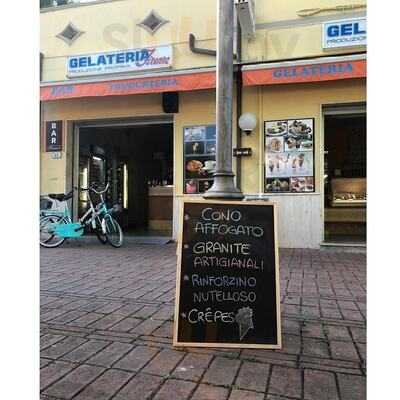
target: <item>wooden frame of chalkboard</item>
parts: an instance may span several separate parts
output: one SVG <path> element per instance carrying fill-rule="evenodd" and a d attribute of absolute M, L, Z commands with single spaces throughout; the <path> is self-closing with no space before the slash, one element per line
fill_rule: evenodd
<path fill-rule="evenodd" d="M 234 201 L 191 199 L 184 199 L 180 212 L 180 231 L 178 239 L 177 255 L 176 289 L 174 322 L 173 337 L 173 347 L 204 347 L 237 348 L 272 349 L 282 349 L 280 302 L 279 256 L 278 249 L 277 216 L 277 208 L 275 202 L 257 201 Z M 187 306 L 183 293 L 186 290 L 181 288 L 182 282 L 182 271 L 183 251 L 189 249 L 189 245 L 184 243 L 185 228 L 184 228 L 186 205 L 197 205 L 201 207 L 209 205 L 216 206 L 236 206 L 238 205 L 248 207 L 269 207 L 271 216 L 273 220 L 273 226 L 269 227 L 271 235 L 269 239 L 273 238 L 273 244 L 264 237 L 257 243 L 266 240 L 265 247 L 270 247 L 269 251 L 273 253 L 273 260 L 270 272 L 274 277 L 270 283 L 273 288 L 274 293 L 270 294 L 269 300 L 274 299 L 270 302 L 272 313 L 275 317 L 272 324 L 267 328 L 268 332 L 273 331 L 273 342 L 265 335 L 265 343 L 263 337 L 252 342 L 250 337 L 246 340 L 242 341 L 242 337 L 245 337 L 247 332 L 251 331 L 248 326 L 243 325 L 243 332 L 241 331 L 242 326 L 238 327 L 240 339 L 227 341 L 215 340 L 216 341 L 188 340 L 182 339 L 180 323 L 182 310 L 181 307 L 183 300 Z M 249 307 L 241 307 L 235 317 L 237 318 L 240 311 L 246 312 Z M 251 318 L 253 310 L 250 316 L 251 324 L 250 328 L 254 328 L 253 322 Z M 263 293 L 267 291 L 264 285 L 261 289 Z M 263 322 L 263 332 L 268 324 Z M 190 281 L 185 273 L 184 280 Z M 236 319 L 238 325 L 243 322 Z"/>

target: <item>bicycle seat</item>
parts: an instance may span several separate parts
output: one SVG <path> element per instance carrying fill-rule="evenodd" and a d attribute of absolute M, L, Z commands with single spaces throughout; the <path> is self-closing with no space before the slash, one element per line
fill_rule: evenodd
<path fill-rule="evenodd" d="M 68 192 L 70 193 L 64 194 L 48 194 L 48 197 L 55 200 L 61 201 L 65 201 L 72 198 L 73 196 L 73 191 Z"/>

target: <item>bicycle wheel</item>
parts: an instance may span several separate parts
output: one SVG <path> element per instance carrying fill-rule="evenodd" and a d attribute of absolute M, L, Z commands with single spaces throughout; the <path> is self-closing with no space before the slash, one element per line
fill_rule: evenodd
<path fill-rule="evenodd" d="M 96 224 L 95 233 L 97 237 L 100 242 L 101 243 L 105 245 L 107 242 L 107 235 L 103 233 L 102 227 L 101 225 L 101 221 L 99 217 L 96 217 L 96 221 L 95 219 Z"/>
<path fill-rule="evenodd" d="M 112 246 L 118 248 L 122 246 L 123 240 L 123 233 L 121 228 L 117 221 L 110 215 L 106 215 L 103 220 L 105 225 L 106 234 L 108 243 Z"/>
<path fill-rule="evenodd" d="M 63 217 L 55 215 L 49 215 L 40 218 L 40 245 L 47 248 L 54 248 L 59 246 L 67 239 L 54 234 L 54 226 L 61 223 L 66 223 Z"/>

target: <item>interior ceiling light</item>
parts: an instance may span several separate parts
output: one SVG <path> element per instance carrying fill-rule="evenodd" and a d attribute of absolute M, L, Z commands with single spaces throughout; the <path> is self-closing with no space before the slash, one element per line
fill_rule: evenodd
<path fill-rule="evenodd" d="M 148 15 L 147 17 L 146 17 L 138 24 L 137 25 L 143 28 L 148 31 L 151 35 L 154 35 L 156 31 L 164 25 L 169 22 L 169 21 L 159 15 L 156 11 L 152 10 Z"/>
<path fill-rule="evenodd" d="M 80 36 L 85 32 L 83 31 L 82 31 L 77 28 L 70 22 L 61 32 L 57 35 L 56 36 L 65 42 L 69 45 L 70 45 Z"/>

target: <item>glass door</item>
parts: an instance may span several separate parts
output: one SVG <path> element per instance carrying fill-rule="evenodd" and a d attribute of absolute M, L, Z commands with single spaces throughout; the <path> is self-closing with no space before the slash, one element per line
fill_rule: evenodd
<path fill-rule="evenodd" d="M 367 196 L 366 155 L 366 117 L 365 108 L 360 110 L 335 108 L 332 112 L 324 112 L 324 239 L 325 243 L 354 245 L 366 243 L 366 216 Z"/>

